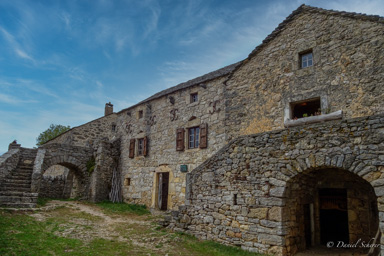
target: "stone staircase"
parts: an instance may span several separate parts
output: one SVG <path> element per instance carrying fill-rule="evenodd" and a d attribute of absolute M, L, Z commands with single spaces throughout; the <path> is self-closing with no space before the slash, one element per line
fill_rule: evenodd
<path fill-rule="evenodd" d="M 5 178 L 0 189 L 0 206 L 4 207 L 21 208 L 33 208 L 36 206 L 38 195 L 38 193 L 31 193 L 31 182 L 34 163 L 35 157 L 36 157 L 37 149 L 23 149 L 18 163 L 16 168 L 9 173 Z"/>

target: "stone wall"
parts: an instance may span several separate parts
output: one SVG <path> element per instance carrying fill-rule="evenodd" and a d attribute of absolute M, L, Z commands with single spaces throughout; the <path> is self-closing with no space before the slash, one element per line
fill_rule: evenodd
<path fill-rule="evenodd" d="M 95 170 L 91 173 L 90 182 L 90 197 L 91 201 L 96 202 L 104 201 L 109 199 L 109 194 L 111 190 L 112 186 L 112 177 L 114 169 L 118 167 L 119 158 L 120 154 L 120 140 L 116 140 L 111 143 L 107 141 L 100 141 L 96 152 L 95 163 Z"/>
<path fill-rule="evenodd" d="M 384 77 L 384 36 L 384 19 L 376 16 L 367 16 L 355 14 L 335 12 L 304 6 L 296 11 L 267 38 L 233 74 L 226 84 L 226 131 L 231 140 L 240 135 L 251 134 L 283 128 L 286 120 L 290 118 L 290 103 L 320 97 L 322 114 L 329 113 L 342 110 L 345 118 L 373 115 L 383 113 L 384 109 L 382 102 L 384 95 L 383 85 Z M 300 68 L 299 53 L 312 50 L 314 65 L 306 68 Z"/>
<path fill-rule="evenodd" d="M 373 116 L 316 124 L 240 137 L 234 140 L 189 174 L 187 179 L 188 185 L 187 205 L 180 208 L 180 212 L 173 212 L 175 222 L 171 225 L 174 229 L 186 231 L 202 239 L 210 239 L 233 245 L 238 245 L 247 250 L 280 255 L 292 255 L 306 247 L 304 217 L 303 209 L 308 204 L 313 204 L 315 211 L 319 211 L 317 191 L 322 188 L 339 188 L 347 190 L 348 205 L 349 241 L 353 244 L 359 238 L 365 239 L 375 236 L 380 217 L 380 228 L 384 223 L 384 115 Z M 318 217 L 315 213 L 313 245 L 319 244 L 320 238 Z"/>
<path fill-rule="evenodd" d="M 101 139 L 106 138 L 111 140 L 116 138 L 116 124 L 117 114 L 113 113 L 94 120 L 82 125 L 75 127 L 53 139 L 47 142 L 45 145 L 58 143 L 61 144 L 69 144 L 74 146 L 89 147 L 93 147 L 94 143 Z"/>
<path fill-rule="evenodd" d="M 15 169 L 19 161 L 20 155 L 20 148 L 16 148 L 18 149 L 11 149 L 7 152 L 4 154 L 0 156 L 0 186 L 1 186 L 7 176 L 11 171 Z"/>
<path fill-rule="evenodd" d="M 67 198 L 69 198 L 64 195 L 64 190 L 67 177 L 66 175 L 61 175 L 57 176 L 43 176 L 42 180 L 41 181 L 39 197 L 46 198 L 60 199 Z"/>
<path fill-rule="evenodd" d="M 172 209 L 183 203 L 185 198 L 185 179 L 186 173 L 180 171 L 181 165 L 186 165 L 189 172 L 207 159 L 215 152 L 225 145 L 225 136 L 223 122 L 224 116 L 223 82 L 225 78 L 221 77 L 180 90 L 123 111 L 119 113 L 118 122 L 118 134 L 122 137 L 121 150 L 121 165 L 123 184 L 123 195 L 126 202 L 145 204 L 150 207 L 157 207 L 158 183 L 158 173 L 169 173 L 168 208 Z M 208 127 L 208 148 L 199 148 L 189 149 L 187 144 L 188 138 L 188 128 L 199 126 L 206 123 Z M 176 151 L 176 132 L 178 128 L 185 128 L 185 149 L 181 151 Z M 137 156 L 138 139 L 145 137 L 148 139 L 148 156 Z M 131 139 L 135 139 L 135 155 L 133 159 L 129 157 Z M 190 103 L 191 93 L 198 93 L 198 102 Z M 141 110 L 144 117 L 138 117 Z"/>
<path fill-rule="evenodd" d="M 39 197 L 46 198 L 64 199 L 69 198 L 70 194 L 65 192 L 67 191 L 65 189 L 67 181 L 67 177 L 70 171 L 69 169 L 59 165 L 54 165 L 49 168 L 45 172 L 42 177 L 40 186 L 40 190 Z"/>

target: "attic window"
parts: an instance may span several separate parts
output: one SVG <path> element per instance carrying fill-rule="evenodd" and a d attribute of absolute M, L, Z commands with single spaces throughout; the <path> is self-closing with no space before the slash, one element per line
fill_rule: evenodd
<path fill-rule="evenodd" d="M 308 67 L 313 66 L 313 54 L 312 50 L 310 50 L 299 54 L 300 58 L 300 68 L 304 68 Z"/>
<path fill-rule="evenodd" d="M 114 133 L 116 130 L 116 124 L 112 124 L 111 128 Z"/>
<path fill-rule="evenodd" d="M 293 120 L 294 120 L 305 117 L 316 116 L 321 115 L 321 107 L 320 98 L 314 98 L 316 99 L 311 99 L 303 101 L 292 103 L 291 104 L 291 115 Z"/>
<path fill-rule="evenodd" d="M 198 93 L 193 93 L 191 94 L 190 95 L 190 103 L 198 102 Z"/>
<path fill-rule="evenodd" d="M 143 110 L 139 110 L 141 111 L 138 111 L 138 117 L 139 119 L 143 118 Z"/>

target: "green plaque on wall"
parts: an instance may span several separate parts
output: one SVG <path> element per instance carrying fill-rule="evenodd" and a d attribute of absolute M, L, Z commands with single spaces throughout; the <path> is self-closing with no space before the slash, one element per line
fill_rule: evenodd
<path fill-rule="evenodd" d="M 183 172 L 188 172 L 188 166 L 186 165 L 180 165 L 180 171 Z"/>

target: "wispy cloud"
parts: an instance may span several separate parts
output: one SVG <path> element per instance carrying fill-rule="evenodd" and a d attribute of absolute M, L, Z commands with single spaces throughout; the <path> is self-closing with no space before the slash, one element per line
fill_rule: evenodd
<path fill-rule="evenodd" d="M 360 0 L 352 0 L 346 1 L 338 0 L 336 1 L 328 1 L 324 4 L 324 8 L 337 10 L 341 11 L 345 11 L 361 13 L 384 16 L 384 1 L 372 0 L 358 1 Z M 308 1 L 315 6 L 316 6 L 316 1 L 312 0 Z"/>
<path fill-rule="evenodd" d="M 7 31 L 7 30 L 2 27 L 0 27 L 0 30 L 3 35 L 3 36 L 9 44 L 10 46 L 18 57 L 34 62 L 36 61 L 22 49 L 20 45 L 16 40 L 14 36 Z"/>
<path fill-rule="evenodd" d="M 11 104 L 15 105 L 23 103 L 35 103 L 38 101 L 34 100 L 24 100 L 16 98 L 10 95 L 0 93 L 0 102 L 7 103 L 7 104 Z"/>

